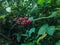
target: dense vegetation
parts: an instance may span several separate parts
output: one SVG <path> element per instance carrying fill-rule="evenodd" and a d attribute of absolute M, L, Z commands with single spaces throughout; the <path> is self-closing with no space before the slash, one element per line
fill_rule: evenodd
<path fill-rule="evenodd" d="M 60 45 L 60 0 L 0 0 L 0 45 Z"/>

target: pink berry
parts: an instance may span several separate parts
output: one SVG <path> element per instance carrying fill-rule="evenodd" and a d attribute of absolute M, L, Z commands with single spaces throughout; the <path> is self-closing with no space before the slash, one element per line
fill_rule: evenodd
<path fill-rule="evenodd" d="M 28 19 L 27 15 L 26 17 L 24 17 L 25 20 L 29 20 Z"/>
<path fill-rule="evenodd" d="M 21 25 L 26 26 L 27 24 L 25 20 L 21 22 Z"/>
<path fill-rule="evenodd" d="M 23 23 L 22 21 L 21 25 L 26 26 L 26 23 Z"/>
<path fill-rule="evenodd" d="M 17 21 L 22 21 L 24 19 L 21 17 L 17 19 L 19 20 Z"/>
<path fill-rule="evenodd" d="M 27 24 L 31 24 L 32 21 L 31 20 L 27 20 Z"/>

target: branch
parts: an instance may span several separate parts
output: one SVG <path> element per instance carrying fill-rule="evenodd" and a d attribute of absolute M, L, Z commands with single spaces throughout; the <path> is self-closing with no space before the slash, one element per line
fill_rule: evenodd
<path fill-rule="evenodd" d="M 47 17 L 43 17 L 32 20 L 35 21 L 43 19 L 47 19 L 52 18 L 57 16 L 57 12 L 53 12 L 50 16 Z"/>
<path fill-rule="evenodd" d="M 47 17 L 43 17 L 32 20 L 35 21 L 39 21 L 37 20 L 47 19 L 55 17 L 53 16 L 51 17 L 49 16 Z"/>

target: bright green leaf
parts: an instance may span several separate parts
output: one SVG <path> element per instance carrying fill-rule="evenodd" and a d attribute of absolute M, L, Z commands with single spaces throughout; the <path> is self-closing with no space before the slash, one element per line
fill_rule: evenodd
<path fill-rule="evenodd" d="M 53 34 L 55 31 L 55 26 L 49 26 L 47 32 L 49 35 L 53 35 Z"/>
<path fill-rule="evenodd" d="M 1 17 L 0 15 L 0 19 L 4 19 L 6 16 L 7 15 L 2 15 Z"/>
<path fill-rule="evenodd" d="M 29 17 L 29 20 L 33 20 L 34 18 L 33 17 Z"/>
<path fill-rule="evenodd" d="M 36 2 L 40 5 L 43 5 L 45 1 L 46 0 L 39 0 Z"/>
<path fill-rule="evenodd" d="M 34 32 L 35 32 L 35 28 L 31 28 L 29 32 L 29 36 L 30 35 Z"/>
<path fill-rule="evenodd" d="M 45 24 L 41 26 L 38 32 L 38 36 L 45 33 L 47 31 L 48 25 L 49 24 Z"/>
<path fill-rule="evenodd" d="M 51 3 L 51 0 L 47 0 L 49 1 L 46 3 Z"/>

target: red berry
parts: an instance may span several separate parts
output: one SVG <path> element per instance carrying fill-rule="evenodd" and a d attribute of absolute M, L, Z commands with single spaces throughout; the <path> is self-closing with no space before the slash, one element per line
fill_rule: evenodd
<path fill-rule="evenodd" d="M 26 17 L 24 17 L 25 20 L 29 20 L 28 19 L 27 15 Z"/>
<path fill-rule="evenodd" d="M 21 25 L 26 26 L 27 24 L 25 20 L 21 22 Z"/>
<path fill-rule="evenodd" d="M 17 19 L 19 20 L 17 21 L 22 21 L 24 19 L 21 17 Z"/>
<path fill-rule="evenodd" d="M 22 18 L 22 22 L 23 21 L 26 19 Z"/>
<path fill-rule="evenodd" d="M 26 23 L 23 23 L 22 21 L 21 25 L 26 26 Z"/>
<path fill-rule="evenodd" d="M 27 24 L 31 24 L 32 21 L 31 20 L 27 20 Z"/>

